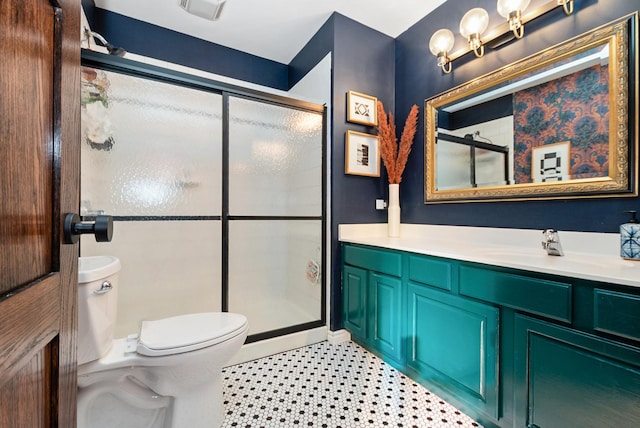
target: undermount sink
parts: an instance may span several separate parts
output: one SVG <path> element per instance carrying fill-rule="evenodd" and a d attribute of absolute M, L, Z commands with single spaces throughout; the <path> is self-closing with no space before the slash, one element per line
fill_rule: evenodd
<path fill-rule="evenodd" d="M 533 263 L 551 266 L 574 267 L 586 268 L 587 267 L 607 267 L 609 263 L 602 260 L 597 255 L 574 253 L 567 253 L 563 256 L 556 256 L 548 255 L 544 249 L 525 248 L 517 247 L 489 247 L 479 249 L 478 254 L 492 259 L 495 258 L 497 262 L 503 262 L 524 263 L 529 264 Z"/>

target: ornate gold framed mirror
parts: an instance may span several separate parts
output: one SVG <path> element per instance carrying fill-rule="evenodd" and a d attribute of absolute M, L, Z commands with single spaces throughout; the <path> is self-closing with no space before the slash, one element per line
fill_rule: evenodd
<path fill-rule="evenodd" d="M 566 198 L 608 196 L 636 196 L 638 135 L 636 112 L 638 95 L 636 37 L 639 14 L 635 13 L 468 82 L 425 101 L 425 203 Z"/>

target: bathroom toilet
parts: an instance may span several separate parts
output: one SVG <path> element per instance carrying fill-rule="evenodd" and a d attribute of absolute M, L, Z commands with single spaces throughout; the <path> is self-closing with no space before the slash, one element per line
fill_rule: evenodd
<path fill-rule="evenodd" d="M 213 312 L 190 314 L 150 321 L 143 321 L 140 331 L 123 338 L 114 339 L 113 333 L 117 312 L 118 273 L 120 269 L 120 261 L 111 255 L 79 258 L 78 321 L 78 428 L 205 428 L 220 427 L 224 417 L 222 396 L 221 369 L 240 348 L 246 339 L 248 328 L 247 318 L 241 314 Z"/>

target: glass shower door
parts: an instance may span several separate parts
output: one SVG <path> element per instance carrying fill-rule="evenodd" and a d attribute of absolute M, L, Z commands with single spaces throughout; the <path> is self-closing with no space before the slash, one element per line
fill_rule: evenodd
<path fill-rule="evenodd" d="M 228 214 L 223 216 L 223 232 L 227 238 L 228 287 L 227 292 L 228 310 L 248 316 L 250 328 L 250 338 L 263 338 L 322 324 L 324 317 L 322 266 L 324 249 L 323 168 L 323 112 L 313 111 L 278 105 L 240 97 L 229 96 L 228 170 Z"/>
<path fill-rule="evenodd" d="M 111 243 L 96 243 L 93 237 L 82 236 L 81 256 L 110 255 L 118 257 L 123 265 L 120 274 L 116 334 L 118 338 L 139 331 L 140 322 L 195 312 L 221 311 L 222 307 L 222 220 L 222 95 L 178 85 L 170 81 L 161 81 L 83 66 L 82 94 L 81 215 L 88 220 L 98 214 L 111 214 L 114 218 L 114 235 Z"/>

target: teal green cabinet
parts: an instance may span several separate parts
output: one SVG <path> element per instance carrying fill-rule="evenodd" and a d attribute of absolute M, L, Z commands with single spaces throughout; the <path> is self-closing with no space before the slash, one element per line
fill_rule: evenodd
<path fill-rule="evenodd" d="M 516 427 L 564 428 L 569 427 L 591 428 L 614 427 L 640 427 L 640 349 L 632 347 L 522 315 L 516 315 L 515 326 L 515 367 L 516 385 L 514 406 Z"/>
<path fill-rule="evenodd" d="M 401 324 L 402 326 L 401 289 L 402 285 L 400 279 L 372 272 L 369 277 L 369 301 L 368 305 L 369 335 L 368 339 L 375 349 L 397 361 L 401 361 Z"/>
<path fill-rule="evenodd" d="M 511 428 L 640 427 L 640 289 L 521 270 L 504 268 L 360 245 L 344 244 L 343 249 L 343 324 L 357 341 L 458 407 L 486 427 Z"/>
<path fill-rule="evenodd" d="M 368 271 L 363 269 L 350 266 L 344 266 L 343 273 L 343 320 L 345 328 L 355 337 L 361 339 L 366 339 L 367 323 L 366 315 L 367 307 L 367 301 Z"/>
<path fill-rule="evenodd" d="M 426 380 L 449 392 L 459 400 L 463 400 L 489 416 L 497 419 L 499 410 L 499 393 L 498 370 L 499 342 L 498 338 L 499 312 L 498 308 L 425 287 L 414 283 L 408 283 L 409 342 L 407 353 L 407 365 L 415 370 Z"/>
<path fill-rule="evenodd" d="M 402 359 L 402 283 L 401 279 L 390 274 L 400 275 L 400 254 L 381 250 L 350 246 L 345 248 L 344 255 L 345 263 L 343 269 L 343 322 L 344 326 L 358 342 L 399 363 Z M 346 264 L 347 261 L 358 266 Z"/>
<path fill-rule="evenodd" d="M 594 292 L 594 305 L 593 328 L 597 331 L 606 333 L 638 341 L 640 341 L 640 296 L 608 290 L 595 288 Z"/>
<path fill-rule="evenodd" d="M 566 322 L 571 322 L 572 312 L 572 284 L 566 280 L 560 281 L 554 281 L 518 274 L 496 271 L 485 267 L 462 265 L 460 269 L 460 294 L 485 301 Z"/>

